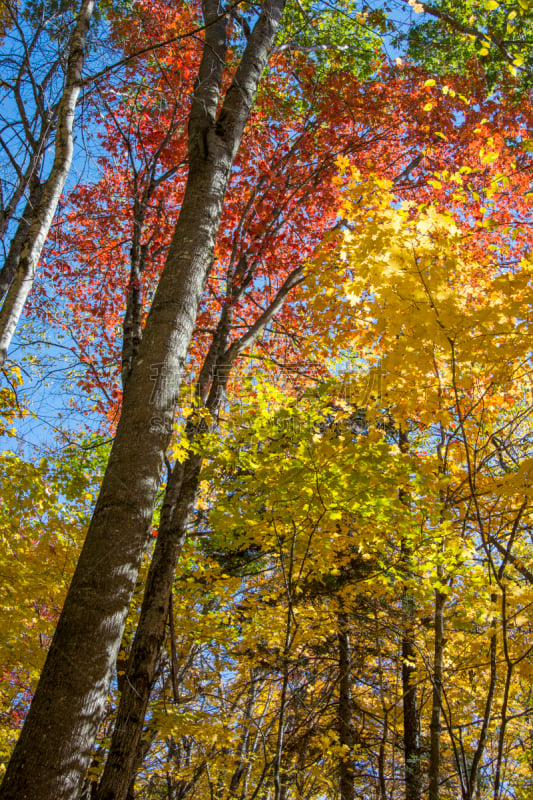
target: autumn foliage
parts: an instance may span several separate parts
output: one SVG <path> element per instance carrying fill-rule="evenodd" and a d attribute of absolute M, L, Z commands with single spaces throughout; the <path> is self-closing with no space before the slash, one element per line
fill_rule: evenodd
<path fill-rule="evenodd" d="M 138 742 L 128 753 L 128 799 L 364 800 L 526 800 L 533 790 L 532 696 L 533 624 L 531 327 L 533 311 L 532 205 L 533 117 L 524 46 L 506 51 L 497 26 L 529 23 L 528 8 L 489 4 L 401 5 L 432 20 L 413 29 L 401 59 L 386 56 L 390 9 L 344 6 L 329 19 L 311 3 L 289 10 L 251 108 L 225 193 L 214 253 L 195 320 L 153 516 L 120 650 L 80 797 L 106 799 L 107 771 L 119 762 L 121 721 L 129 690 L 146 697 L 147 711 L 134 713 Z M 10 445 L 1 455 L 1 535 L 0 760 L 6 765 L 32 699 L 103 476 L 143 334 L 191 177 L 190 116 L 206 36 L 201 7 L 141 0 L 126 13 L 119 6 L 107 9 L 101 37 L 123 71 L 98 70 L 82 120 L 98 168 L 63 197 L 26 310 L 27 339 L 53 340 L 77 366 L 65 379 L 72 413 L 83 412 L 83 426 L 57 421 L 57 452 L 24 448 L 20 430 L 39 414 L 24 388 L 41 369 L 38 346 L 6 365 L 0 397 L 0 431 Z M 178 564 L 149 650 L 140 642 L 151 593 L 157 592 L 157 561 L 166 546 Z M 231 88 L 257 10 L 225 10 L 230 34 L 221 98 Z M 447 71 L 438 53 L 420 57 L 420 44 L 441 30 L 445 24 L 455 68 Z M 164 378 L 153 363 L 154 393 Z"/>

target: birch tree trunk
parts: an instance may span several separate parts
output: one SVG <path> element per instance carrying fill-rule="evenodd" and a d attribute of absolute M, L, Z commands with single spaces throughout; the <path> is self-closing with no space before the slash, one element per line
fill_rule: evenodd
<path fill-rule="evenodd" d="M 34 213 L 41 200 L 43 192 L 43 186 L 39 181 L 38 173 L 30 183 L 30 189 L 29 198 L 18 224 L 17 229 L 12 239 L 7 256 L 0 272 L 0 302 L 7 292 L 12 281 L 16 273 L 18 267 L 23 246 L 27 239 Z"/>
<path fill-rule="evenodd" d="M 86 38 L 94 8 L 94 0 L 82 0 L 80 10 L 70 45 L 65 85 L 59 106 L 56 133 L 54 160 L 50 174 L 44 184 L 40 201 L 34 211 L 30 227 L 25 241 L 21 249 L 19 261 L 12 281 L 0 311 L 0 367 L 4 365 L 8 349 L 24 307 L 28 295 L 33 285 L 39 260 L 71 166 L 73 151 L 73 129 L 76 105 L 81 85 L 81 75 L 85 59 L 85 50 Z"/>
<path fill-rule="evenodd" d="M 125 389 L 122 413 L 92 520 L 30 711 L 7 769 L 0 796 L 4 800 L 75 800 L 79 793 L 103 711 L 151 521 L 166 450 L 169 443 L 180 380 L 203 289 L 213 261 L 214 248 L 230 172 L 259 82 L 278 28 L 285 0 L 266 0 L 217 117 L 227 47 L 226 18 L 216 0 L 204 0 L 205 43 L 191 109 L 189 125 L 189 173 L 183 203 L 163 273 L 146 324 L 143 338 Z"/>

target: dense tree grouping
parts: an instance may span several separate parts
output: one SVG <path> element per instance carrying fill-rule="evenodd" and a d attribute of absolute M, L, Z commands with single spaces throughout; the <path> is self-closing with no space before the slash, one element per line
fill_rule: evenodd
<path fill-rule="evenodd" d="M 0 535 L 0 799 L 5 800 L 457 800 L 526 800 L 533 792 L 533 391 L 532 383 L 533 21 L 529 0 L 383 0 L 219 2 L 5 0 L 0 6 L 0 117 L 2 262 L 0 268 Z"/>

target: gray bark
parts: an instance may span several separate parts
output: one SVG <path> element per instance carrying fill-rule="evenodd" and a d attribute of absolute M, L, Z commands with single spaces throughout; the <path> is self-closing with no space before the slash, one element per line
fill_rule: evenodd
<path fill-rule="evenodd" d="M 418 704 L 416 682 L 416 670 L 417 652 L 414 639 L 415 609 L 414 599 L 406 583 L 402 591 L 402 608 L 404 616 L 404 627 L 401 644 L 402 668 L 401 672 L 403 696 L 404 752 L 405 800 L 421 800 L 421 782 Z M 403 538 L 401 544 L 401 558 L 406 577 L 410 578 L 412 573 L 411 566 L 412 553 L 410 544 Z M 399 435 L 399 446 L 402 453 L 407 453 L 409 448 L 408 434 L 400 428 Z M 399 493 L 399 500 L 406 506 L 410 506 L 410 497 L 402 488 Z"/>
<path fill-rule="evenodd" d="M 162 512 L 158 540 L 149 571 L 141 613 L 129 660 L 126 679 L 120 701 L 110 749 L 97 794 L 97 800 L 124 800 L 134 770 L 134 758 L 139 745 L 158 656 L 165 634 L 165 622 L 168 616 L 170 597 L 176 562 L 187 533 L 187 523 L 197 491 L 201 462 L 201 457 L 193 456 L 174 469 Z"/>
<path fill-rule="evenodd" d="M 182 465 L 177 464 L 172 471 L 165 494 L 157 540 L 149 572 L 138 624 L 132 647 L 108 757 L 99 788 L 98 800 L 121 800 L 131 777 L 133 759 L 141 736 L 155 669 L 164 638 L 176 565 L 186 538 L 188 523 L 199 483 L 202 460 L 197 456 L 190 456 Z M 242 336 L 225 349 L 229 338 L 233 313 L 231 305 L 225 305 L 198 379 L 197 394 L 211 415 L 215 416 L 225 391 L 231 368 L 239 354 L 253 342 L 279 309 L 293 286 L 298 282 L 303 268 L 297 267 L 288 277 L 269 306 Z M 190 440 L 199 433 L 197 429 L 189 428 L 187 432 Z"/>
<path fill-rule="evenodd" d="M 277 737 L 272 769 L 273 776 L 274 800 L 285 800 L 286 792 L 286 781 L 287 777 L 282 770 L 282 761 L 286 729 L 289 694 L 289 674 L 291 650 L 298 626 L 298 622 L 294 615 L 293 575 L 294 571 L 295 534 L 293 534 L 289 556 L 288 563 L 284 566 L 282 552 L 282 565 L 283 579 L 287 600 L 287 606 L 285 638 L 281 662 L 282 666 L 282 680 L 280 696 Z"/>
<path fill-rule="evenodd" d="M 434 657 L 432 703 L 432 711 L 430 727 L 430 746 L 428 800 L 439 800 L 441 736 L 442 726 L 441 720 L 443 685 L 444 628 L 444 609 L 446 601 L 446 595 L 436 589 L 435 594 L 434 627 Z M 439 572 L 439 579 L 441 579 L 442 568 Z"/>
<path fill-rule="evenodd" d="M 166 450 L 169 444 L 179 384 L 203 288 L 213 261 L 214 248 L 231 168 L 284 7 L 284 0 L 269 0 L 263 6 L 217 118 L 226 51 L 226 19 L 220 15 L 217 1 L 205 0 L 206 41 L 195 88 L 189 124 L 189 172 L 184 199 L 166 263 L 125 390 L 122 413 L 93 517 L 29 714 L 9 764 L 0 795 L 5 800 L 74 800 L 78 795 L 102 715 L 152 517 Z"/>
<path fill-rule="evenodd" d="M 338 643 L 339 669 L 339 699 L 338 714 L 339 744 L 347 748 L 347 752 L 340 757 L 340 800 L 354 800 L 355 796 L 353 758 L 354 736 L 353 728 L 351 674 L 351 661 L 350 644 L 348 630 L 348 618 L 346 612 L 340 612 L 338 616 L 338 631 L 337 635 Z"/>
<path fill-rule="evenodd" d="M 31 151 L 28 164 L 24 172 L 18 170 L 18 180 L 17 185 L 11 197 L 0 215 L 0 238 L 4 238 L 10 222 L 15 216 L 17 208 L 25 193 L 35 180 L 39 180 L 39 173 L 43 160 L 48 139 L 59 109 L 55 107 L 41 115 L 41 131 L 38 139 L 34 139 L 29 128 L 29 123 L 25 119 L 24 131 L 29 140 L 28 144 Z M 19 110 L 22 106 L 22 100 L 17 96 Z M 5 143 L 3 150 L 7 150 Z M 10 156 L 14 162 L 14 157 Z"/>
<path fill-rule="evenodd" d="M 143 206 L 136 197 L 134 201 L 133 222 L 133 235 L 131 253 L 131 261 L 130 280 L 127 293 L 126 306 L 123 329 L 122 366 L 121 375 L 123 389 L 131 371 L 133 360 L 139 348 L 142 337 L 142 295 L 141 282 L 146 260 L 146 249 L 141 242 L 142 230 L 147 203 Z"/>
<path fill-rule="evenodd" d="M 502 613 L 501 617 L 502 631 L 502 641 L 505 661 L 506 663 L 506 672 L 503 697 L 500 714 L 500 728 L 498 736 L 498 744 L 496 764 L 494 779 L 494 800 L 498 800 L 505 795 L 505 766 L 504 753 L 505 737 L 508 720 L 507 714 L 508 710 L 514 664 L 510 657 L 508 637 L 507 598 L 507 588 L 501 581 L 501 576 L 499 582 L 502 595 Z M 501 573 L 503 576 L 503 567 Z"/>
<path fill-rule="evenodd" d="M 402 639 L 402 680 L 403 702 L 404 740 L 405 781 L 405 800 L 421 800 L 420 761 L 418 711 L 417 704 L 417 694 L 415 681 L 416 665 L 416 650 L 412 636 L 413 634 L 410 624 L 412 617 L 412 612 L 409 604 L 411 599 L 407 597 L 404 601 L 408 619 L 406 631 Z"/>
<path fill-rule="evenodd" d="M 43 192 L 43 185 L 36 174 L 33 178 L 28 201 L 18 224 L 17 229 L 10 244 L 9 250 L 4 263 L 0 272 L 0 302 L 5 295 L 16 273 L 18 267 L 23 246 L 27 238 L 33 218 L 34 212 L 41 200 Z"/>
<path fill-rule="evenodd" d="M 70 47 L 65 85 L 59 106 L 53 166 L 43 188 L 42 198 L 34 212 L 32 221 L 28 234 L 21 251 L 18 266 L 0 311 L 0 367 L 4 365 L 8 349 L 24 307 L 28 295 L 33 285 L 39 260 L 71 166 L 73 150 L 73 128 L 76 105 L 81 85 L 81 74 L 85 59 L 85 43 L 94 7 L 94 0 L 83 0 L 71 41 Z"/>

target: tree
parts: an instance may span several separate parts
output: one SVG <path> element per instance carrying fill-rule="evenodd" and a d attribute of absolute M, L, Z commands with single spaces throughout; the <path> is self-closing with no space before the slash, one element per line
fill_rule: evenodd
<path fill-rule="evenodd" d="M 50 117 L 54 117 L 56 112 L 43 109 L 42 93 L 36 97 L 37 108 L 43 119 L 43 128 L 39 142 L 34 142 L 34 150 L 27 169 L 10 201 L 11 211 L 15 211 L 20 196 L 24 191 L 27 185 L 31 185 L 28 203 L 13 241 L 15 252 L 11 253 L 2 269 L 2 294 L 6 292 L 0 311 L 0 368 L 4 364 L 9 346 L 27 297 L 33 285 L 38 262 L 71 166 L 73 150 L 73 128 L 76 105 L 81 85 L 81 75 L 85 58 L 86 38 L 94 8 L 93 0 L 84 0 L 81 4 L 70 44 L 64 88 L 58 105 L 53 165 L 45 182 L 40 186 L 38 179 L 38 171 L 44 157 L 44 147 L 48 137 Z M 20 81 L 20 72 L 16 79 L 17 89 Z M 4 225 L 10 217 L 4 215 Z"/>
<path fill-rule="evenodd" d="M 32 705 L 5 776 L 2 797 L 75 797 L 81 786 L 103 708 L 151 520 L 163 459 L 170 437 L 176 396 L 203 286 L 212 263 L 215 240 L 230 172 L 260 79 L 281 18 L 283 2 L 267 3 L 259 14 L 219 110 L 228 44 L 228 21 L 215 2 L 204 5 L 205 43 L 190 114 L 189 135 L 189 173 L 183 201 L 167 261 L 145 326 L 143 338 L 125 389 L 122 413 L 97 504 Z M 153 396 L 153 367 L 158 370 L 158 386 Z M 29 773 L 26 764 L 40 765 Z"/>
<path fill-rule="evenodd" d="M 213 744 L 211 722 L 196 740 L 184 729 L 189 756 L 198 759 L 175 783 L 168 768 L 169 791 L 223 794 L 238 790 L 288 797 L 293 777 L 302 797 L 335 790 L 339 776 L 345 797 L 367 790 L 372 767 L 381 797 L 402 781 L 394 754 L 402 747 L 407 795 L 418 797 L 427 775 L 436 799 L 445 766 L 449 791 L 470 799 L 487 775 L 487 758 L 495 747 L 494 792 L 502 790 L 509 737 L 518 736 L 509 716 L 522 702 L 513 674 L 530 656 L 514 612 L 521 602 L 507 586 L 507 574 L 520 583 L 520 554 L 527 551 L 519 493 L 528 494 L 527 469 L 507 481 L 506 458 L 520 462 L 523 433 L 517 375 L 527 374 L 528 285 L 525 178 L 513 165 L 517 157 L 525 170 L 529 156 L 523 133 L 531 112 L 486 97 L 473 79 L 441 84 L 417 68 L 381 70 L 375 81 L 350 80 L 349 59 L 330 74 L 324 62 L 286 61 L 300 25 L 307 37 L 317 18 L 305 7 L 289 18 L 272 64 L 290 85 L 284 93 L 269 75 L 263 85 L 280 92 L 275 134 L 265 130 L 260 113 L 269 103 L 259 95 L 252 127 L 245 129 L 282 11 L 281 2 L 232 13 L 208 1 L 204 7 L 204 41 L 178 64 L 183 81 L 157 60 L 142 67 L 158 91 L 170 79 L 172 90 L 157 106 L 141 81 L 126 93 L 127 103 L 116 105 L 110 86 L 101 91 L 113 153 L 128 152 L 97 187 L 101 197 L 120 185 L 131 209 L 108 202 L 109 231 L 97 237 L 99 254 L 111 248 L 110 232 L 131 254 L 108 261 L 120 290 L 108 290 L 109 303 L 72 301 L 75 328 L 90 360 L 98 352 L 91 381 L 108 393 L 110 419 L 118 409 L 118 369 L 100 370 L 120 353 L 124 406 L 90 530 L 28 718 L 6 777 L 5 796 L 74 797 L 82 783 L 117 658 L 126 616 L 149 534 L 173 427 L 181 372 L 195 369 L 195 409 L 185 425 L 188 441 L 174 448 L 153 558 L 122 692 L 116 727 L 99 793 L 104 797 L 125 796 L 158 734 L 152 716 L 148 738 L 141 737 L 152 686 L 165 703 L 165 681 L 179 700 L 174 631 L 167 661 L 163 649 L 177 559 L 183 547 L 201 480 L 203 435 L 210 430 L 234 362 L 270 326 L 267 342 L 256 354 L 305 358 L 305 379 L 319 375 L 315 362 L 332 349 L 339 358 L 354 346 L 387 375 L 387 395 L 345 409 L 331 384 L 319 412 L 312 409 L 304 431 L 272 443 L 267 434 L 248 465 L 248 482 L 237 507 L 258 539 L 244 542 L 247 553 L 255 548 L 272 574 L 270 598 L 247 609 L 273 628 L 266 640 L 250 629 L 235 635 L 264 655 L 263 662 L 239 663 L 219 699 L 231 730 L 240 711 L 248 735 Z M 451 653 L 458 676 L 471 668 L 488 677 L 485 695 L 470 689 L 467 714 L 460 707 L 460 694 L 443 667 Z M 188 178 L 180 178 L 186 139 L 179 106 L 190 90 L 185 68 L 199 67 L 188 119 Z M 88 225 L 81 219 L 90 190 L 81 188 L 67 213 L 70 242 Z M 335 216 L 337 193 L 343 199 L 341 214 L 313 266 L 297 255 L 298 234 L 307 257 Z M 372 155 L 348 142 L 360 120 L 371 121 Z M 372 565 L 372 592 L 355 592 L 358 559 Z M 367 177 L 376 161 L 397 162 L 394 183 Z M 206 676 L 234 663 L 213 647 L 203 664 Z M 298 352 L 297 313 L 304 314 L 316 336 Z M 311 678 L 320 709 L 318 721 L 307 713 L 303 687 Z M 459 598 L 458 565 L 472 606 L 482 615 L 475 624 Z M 471 637 L 454 628 L 445 652 L 444 633 L 461 612 L 464 625 L 478 625 Z M 481 578 L 467 536 L 482 547 L 487 575 Z M 167 743 L 167 764 L 182 759 L 179 733 Z M 307 619 L 298 589 L 320 617 L 318 633 Z M 97 318 L 113 352 L 92 345 Z M 151 294 L 163 259 L 164 268 L 148 314 L 141 289 Z M 334 29 L 329 47 L 344 53 L 343 30 Z M 264 752 L 250 738 L 251 723 L 262 726 Z M 180 207 L 171 245 L 166 218 Z M 345 84 L 346 117 L 339 112 L 338 88 Z M 365 177 L 350 169 L 349 157 L 364 162 Z M 327 415 L 350 431 L 347 445 Z M 370 618 L 378 634 L 376 647 L 368 647 Z M 30 777 L 23 766 L 29 758 L 40 766 Z M 471 83 L 476 104 L 458 90 Z M 279 469 L 289 453 L 302 463 Z M 338 150 L 341 175 L 330 181 Z M 275 674 L 275 688 L 268 694 L 265 675 Z M 333 667 L 321 651 L 336 647 Z M 224 762 L 232 749 L 236 756 L 233 772 Z M 249 457 L 256 443 L 248 438 L 242 448 Z M 327 157 L 311 168 L 325 142 Z M 292 113 L 297 91 L 304 112 Z M 246 581 L 233 588 L 238 598 L 247 590 Z M 354 386 L 369 377 L 355 369 Z M 279 312 L 291 292 L 295 303 Z M 509 506 L 497 505 L 502 488 Z M 489 646 L 476 646 L 478 630 Z M 500 131 L 514 113 L 506 138 Z M 307 568 L 310 552 L 320 567 Z M 47 268 L 53 274 L 54 241 Z M 323 52 L 317 42 L 300 46 Z M 294 292 L 305 276 L 308 289 Z"/>

